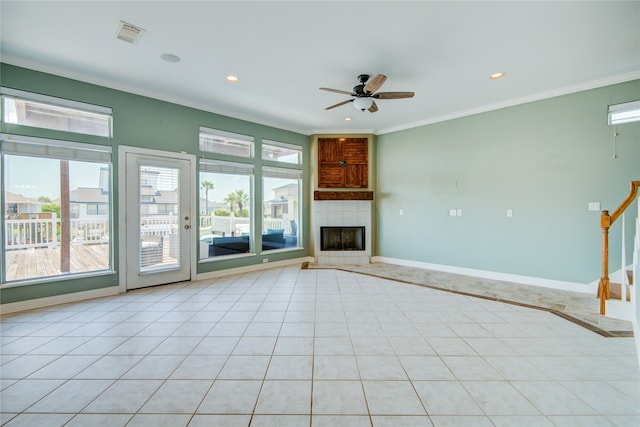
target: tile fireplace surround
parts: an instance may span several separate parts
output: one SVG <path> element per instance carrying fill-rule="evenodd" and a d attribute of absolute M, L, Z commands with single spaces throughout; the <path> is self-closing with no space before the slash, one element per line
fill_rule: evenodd
<path fill-rule="evenodd" d="M 371 192 L 350 192 L 351 195 L 356 194 L 361 195 L 358 200 L 347 199 L 339 192 L 331 192 L 335 197 L 323 191 L 319 197 L 317 192 L 314 197 L 312 213 L 313 217 L 314 251 L 316 264 L 370 264 L 372 241 L 371 237 L 372 217 L 372 199 L 362 200 L 366 197 L 373 197 Z M 337 227 L 365 226 L 365 251 L 322 251 L 320 247 L 320 227 L 328 227 L 327 226 Z M 318 200 L 321 196 L 324 200 Z"/>

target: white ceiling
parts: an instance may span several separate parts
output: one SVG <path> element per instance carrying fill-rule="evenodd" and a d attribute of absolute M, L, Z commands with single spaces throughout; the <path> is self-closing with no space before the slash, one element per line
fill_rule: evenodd
<path fill-rule="evenodd" d="M 449 2 L 242 1 L 0 1 L 1 28 L 1 61 L 302 133 L 383 133 L 580 90 L 640 78 L 640 1 L 537 2 Z M 343 95 L 318 90 L 321 86 L 350 91 L 358 83 L 357 75 L 382 73 L 389 77 L 380 91 L 415 91 L 414 99 L 378 100 L 379 112 L 359 112 L 350 104 L 325 112 L 324 108 L 349 98 Z M 121 19 L 147 30 L 137 44 L 129 44 L 114 38 Z M 174 65 L 160 59 L 161 53 L 177 54 L 182 60 Z M 488 75 L 499 70 L 507 74 L 502 80 L 489 80 Z M 224 79 L 229 73 L 239 76 L 239 82 L 231 84 Z"/>

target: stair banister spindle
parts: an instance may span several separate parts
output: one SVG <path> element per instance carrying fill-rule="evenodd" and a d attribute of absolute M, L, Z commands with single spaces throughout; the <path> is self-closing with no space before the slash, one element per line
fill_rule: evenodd
<path fill-rule="evenodd" d="M 610 282 L 608 270 L 608 232 L 610 227 L 616 220 L 634 200 L 637 196 L 640 185 L 640 180 L 638 181 L 631 181 L 631 188 L 629 194 L 616 210 L 610 215 L 608 210 L 603 210 L 601 216 L 602 242 L 602 274 L 599 283 L 598 292 L 597 296 L 600 300 L 600 315 L 606 315 L 606 302 L 610 297 Z"/>
<path fill-rule="evenodd" d="M 622 264 L 621 271 L 622 276 L 621 281 L 621 301 L 627 301 L 627 292 L 628 278 L 626 272 L 626 241 L 625 237 L 626 233 L 625 222 L 625 215 L 623 212 L 622 217 L 622 233 L 621 266 Z"/>

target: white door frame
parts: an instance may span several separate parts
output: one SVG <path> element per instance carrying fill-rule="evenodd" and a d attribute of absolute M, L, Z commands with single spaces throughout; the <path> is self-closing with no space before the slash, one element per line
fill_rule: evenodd
<path fill-rule="evenodd" d="M 146 155 L 161 158 L 165 160 L 177 159 L 189 161 L 189 183 L 191 190 L 190 210 L 189 217 L 191 218 L 190 239 L 189 245 L 190 249 L 190 280 L 194 280 L 197 275 L 197 257 L 196 253 L 197 229 L 199 225 L 199 219 L 196 208 L 196 201 L 199 196 L 199 192 L 197 188 L 196 173 L 196 156 L 191 154 L 170 152 L 166 151 L 126 146 L 118 146 L 118 153 L 118 254 L 119 292 L 124 294 L 127 290 L 127 259 L 128 254 L 126 230 L 126 209 L 127 204 L 126 199 L 127 193 L 126 188 L 127 184 L 126 179 L 126 155 L 131 154 Z"/>

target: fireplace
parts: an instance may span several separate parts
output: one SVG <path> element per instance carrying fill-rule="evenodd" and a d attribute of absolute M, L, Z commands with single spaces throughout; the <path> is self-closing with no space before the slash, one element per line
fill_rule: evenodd
<path fill-rule="evenodd" d="M 339 227 L 333 226 L 324 226 L 320 228 L 320 245 L 322 251 L 365 251 L 365 226 L 343 226 Z"/>
<path fill-rule="evenodd" d="M 312 220 L 314 257 L 317 264 L 332 265 L 346 264 L 353 265 L 369 264 L 371 259 L 372 239 L 373 235 L 371 226 L 372 222 L 372 200 L 324 200 L 314 199 L 312 209 Z M 348 230 L 355 228 L 359 231 L 346 233 L 340 232 L 340 240 L 330 243 L 322 229 L 335 231 L 335 229 Z M 357 239 L 359 244 L 351 244 L 356 242 Z M 344 245 L 346 240 L 349 245 Z"/>

